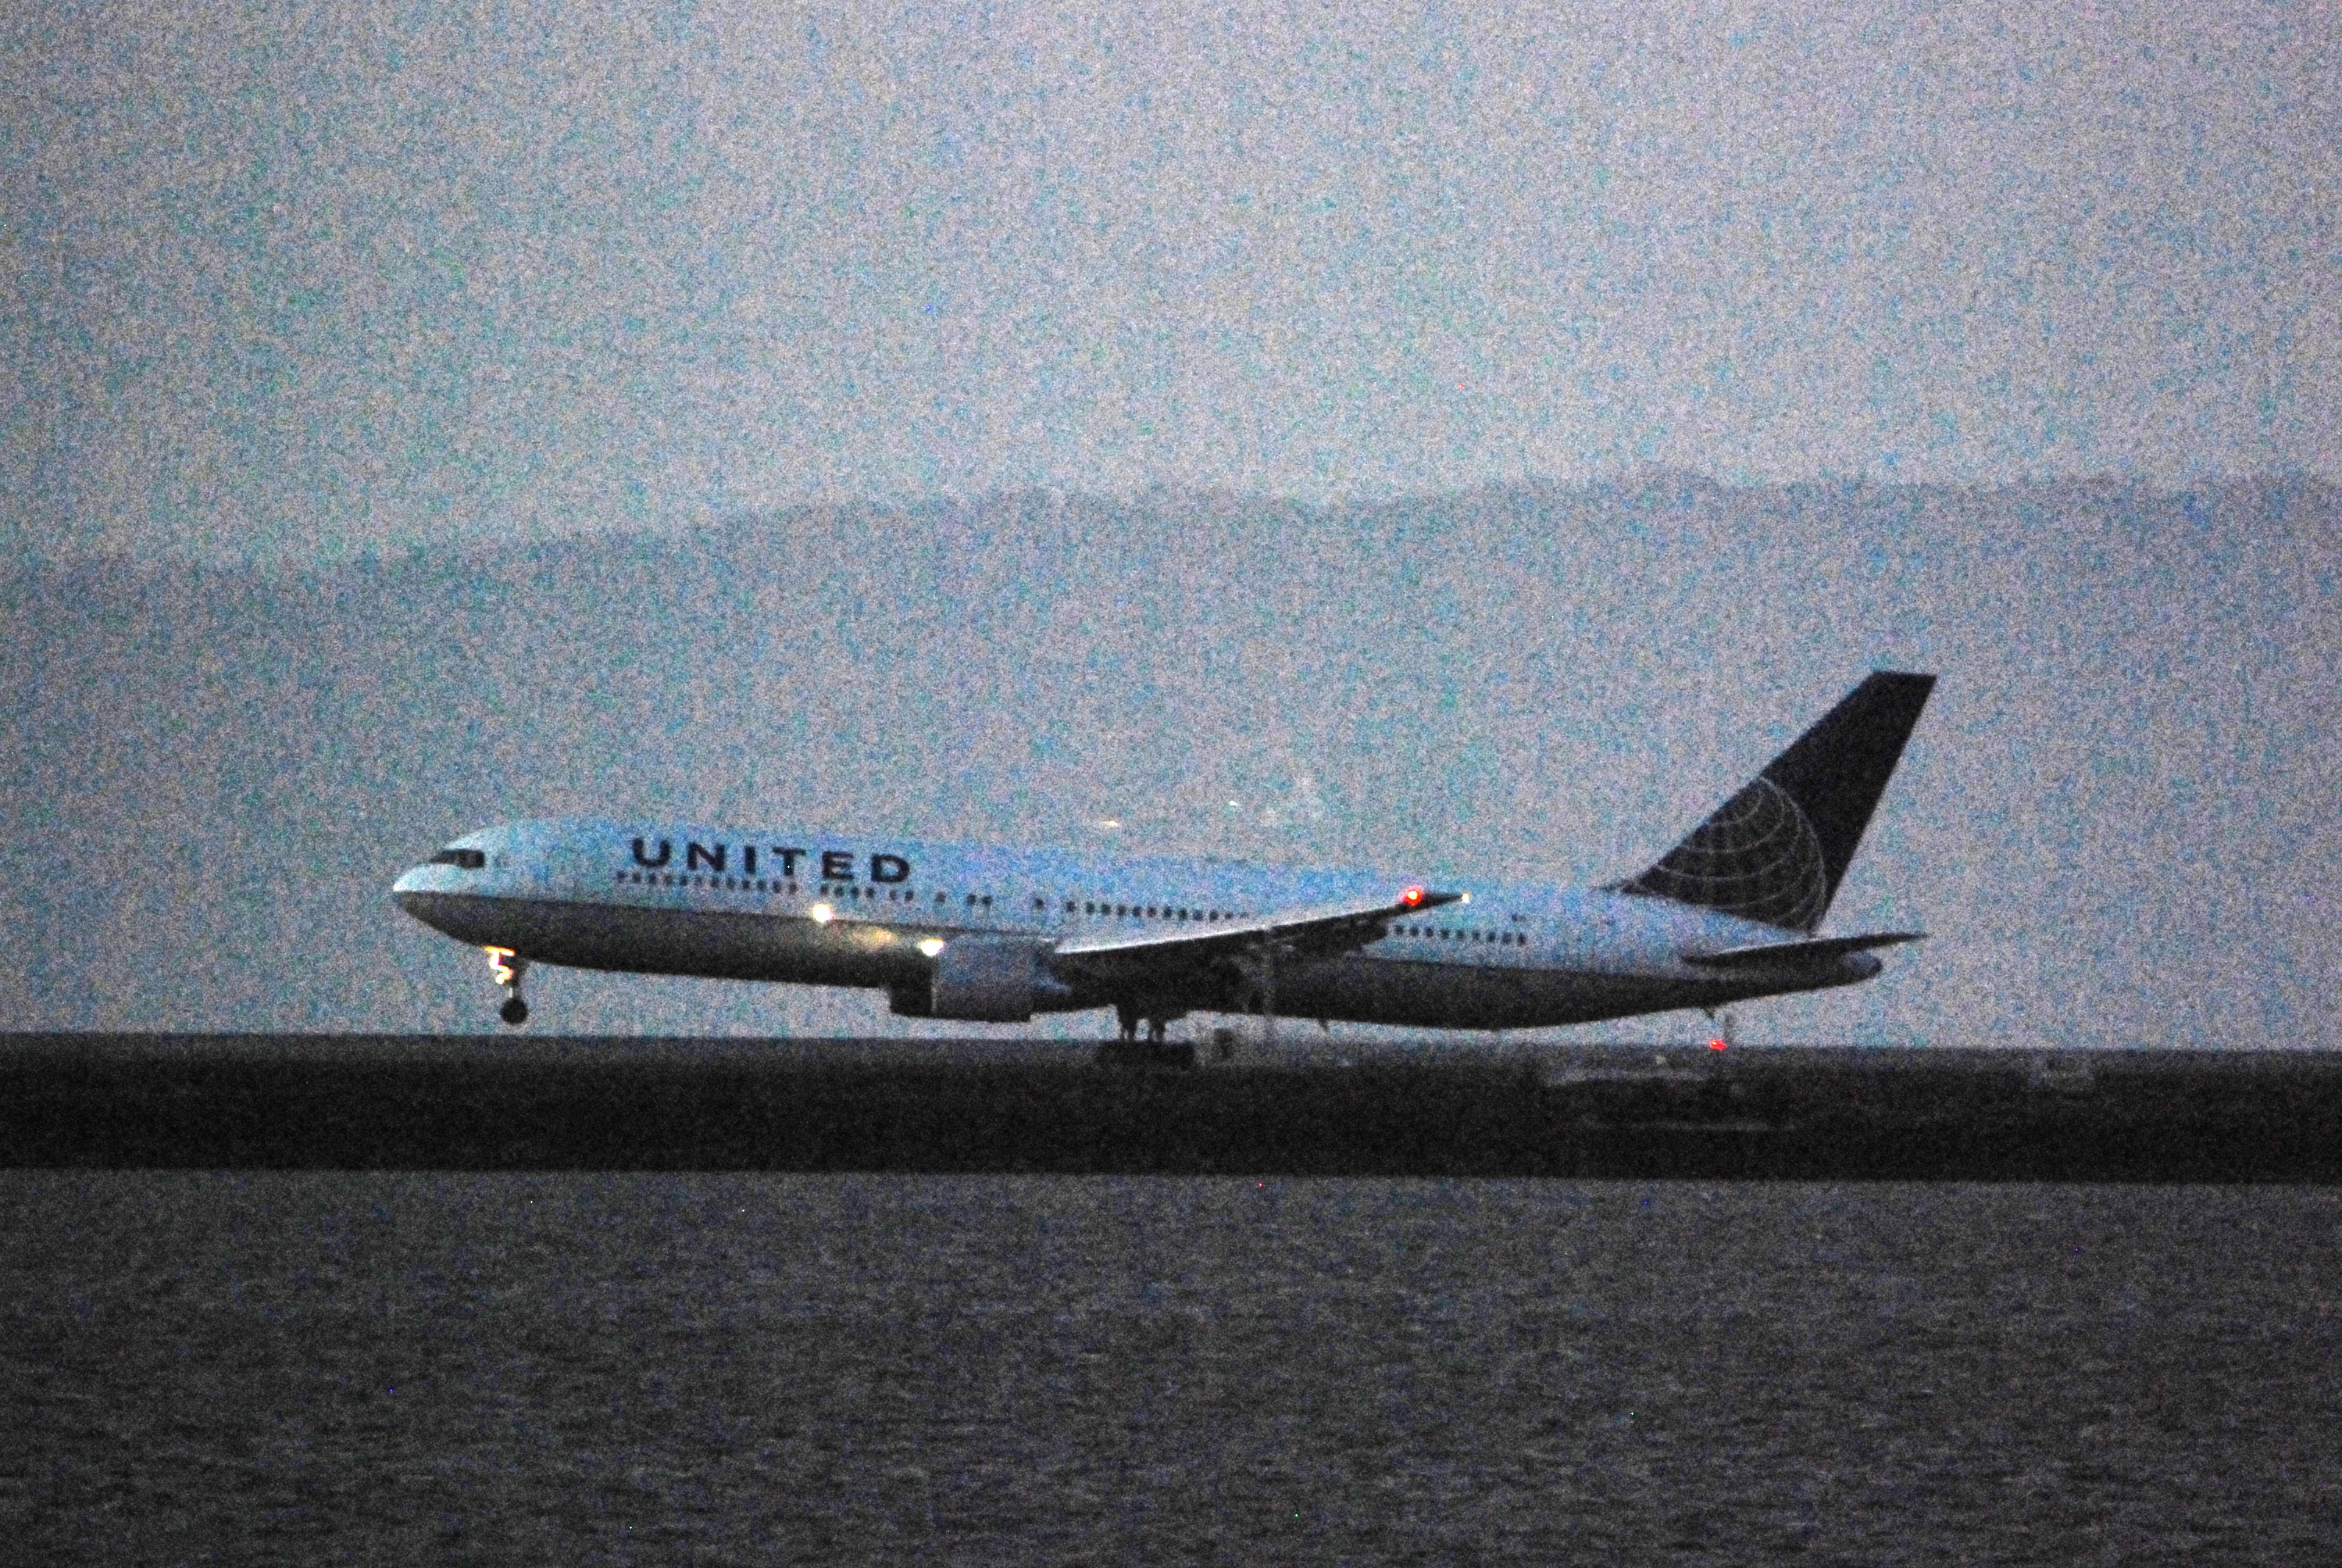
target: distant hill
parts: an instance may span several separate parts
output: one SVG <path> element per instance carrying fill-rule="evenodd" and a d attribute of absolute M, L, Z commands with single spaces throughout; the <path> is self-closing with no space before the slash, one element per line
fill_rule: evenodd
<path fill-rule="evenodd" d="M 1944 683 L 1837 915 L 1916 920 L 1937 939 L 1862 993 L 1750 1009 L 1743 1033 L 1979 1042 L 2034 1033 L 2122 1044 L 2288 1043 L 2326 1026 L 2338 941 L 2322 885 L 2342 854 L 2331 808 L 2342 766 L 2337 489 L 2310 480 L 2242 480 L 2177 494 L 2096 480 L 1974 490 L 1858 484 L 1734 489 L 1665 472 L 1601 487 L 1523 487 L 1317 508 L 1161 490 L 1118 501 L 1042 493 L 905 508 L 810 508 L 669 537 L 606 537 L 295 568 L 216 568 L 118 561 L 20 568 L 0 580 L 0 822 L 6 824 L 0 992 L 12 1028 L 427 1030 L 489 1027 L 485 966 L 393 911 L 385 890 L 396 871 L 463 828 L 519 815 L 622 810 L 1060 841 L 1113 830 L 1129 844 L 1596 877 L 1646 859 L 1867 667 L 1938 669 Z M 539 991 L 562 1031 L 870 1030 L 883 1008 L 811 993 L 562 976 Z"/>

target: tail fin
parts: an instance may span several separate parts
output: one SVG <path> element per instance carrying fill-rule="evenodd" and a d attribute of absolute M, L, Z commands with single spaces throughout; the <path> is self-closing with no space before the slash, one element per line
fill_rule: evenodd
<path fill-rule="evenodd" d="M 1803 932 L 1818 929 L 1934 684 L 1934 676 L 1877 670 L 1659 861 L 1615 890 L 1680 901 Z"/>

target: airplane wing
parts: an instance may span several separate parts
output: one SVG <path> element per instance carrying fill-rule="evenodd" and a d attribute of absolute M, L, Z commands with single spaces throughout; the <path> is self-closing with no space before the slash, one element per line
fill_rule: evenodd
<path fill-rule="evenodd" d="M 1274 911 L 1248 919 L 1167 932 L 1079 938 L 1062 944 L 1048 955 L 1049 966 L 1063 977 L 1106 983 L 1206 969 L 1217 960 L 1241 957 L 1271 944 L 1283 955 L 1323 957 L 1356 949 L 1381 938 L 1389 920 L 1465 900 L 1466 894 L 1410 886 L 1393 893 Z"/>
<path fill-rule="evenodd" d="M 1817 965 L 1849 953 L 1922 940 L 1926 932 L 1887 932 L 1824 939 L 1805 939 L 1776 943 L 1755 944 L 1706 951 L 1686 950 L 1680 955 L 1685 961 L 1702 967 L 1723 970 Z"/>

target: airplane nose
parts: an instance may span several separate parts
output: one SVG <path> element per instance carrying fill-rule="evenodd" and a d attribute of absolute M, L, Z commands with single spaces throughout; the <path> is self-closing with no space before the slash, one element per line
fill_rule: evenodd
<path fill-rule="evenodd" d="M 424 867 L 417 866 L 402 874 L 394 883 L 391 890 L 395 899 L 404 901 L 404 896 L 419 890 L 423 878 Z"/>

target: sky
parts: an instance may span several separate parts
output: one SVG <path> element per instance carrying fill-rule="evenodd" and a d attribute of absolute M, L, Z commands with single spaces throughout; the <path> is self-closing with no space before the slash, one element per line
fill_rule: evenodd
<path fill-rule="evenodd" d="M 24 6 L 0 25 L 9 110 L 0 156 L 10 492 L 0 540 L 17 559 L 100 552 L 261 560 L 696 524 L 814 500 L 908 500 L 1054 487 L 1126 497 L 1156 483 L 1312 501 L 1601 477 L 1655 463 L 1743 483 L 1849 477 L 1943 484 L 2117 473 L 2172 484 L 2269 470 L 2342 476 L 2342 36 L 2331 5 L 1677 6 L 790 6 L 758 2 L 703 6 Z"/>
<path fill-rule="evenodd" d="M 1 1009 L 16 1027 L 488 1030 L 475 957 L 395 916 L 382 890 L 445 838 L 495 819 L 577 809 L 1068 842 L 1116 815 L 1136 847 L 1240 846 L 1284 857 L 1603 879 L 1646 864 L 1870 667 L 1931 668 L 1944 680 L 1833 920 L 1938 932 L 1857 991 L 1767 1005 L 1744 1033 L 1889 1043 L 2288 1044 L 2321 1037 L 2342 960 L 2318 869 L 2337 861 L 2337 487 L 2342 452 L 2342 28 L 2330 4 L 1813 7 L 20 7 L 0 22 L 0 808 Z M 566 975 L 557 1028 L 743 1033 L 896 1028 L 867 997 Z"/>

